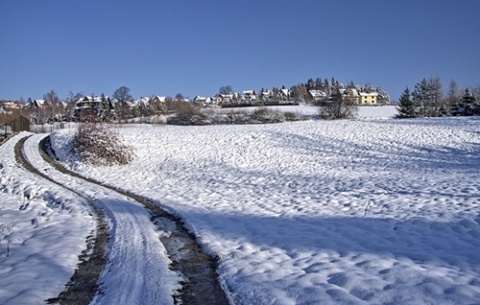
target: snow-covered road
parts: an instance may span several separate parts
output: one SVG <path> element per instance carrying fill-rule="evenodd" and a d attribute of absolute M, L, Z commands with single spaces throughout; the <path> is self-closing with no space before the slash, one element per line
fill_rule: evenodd
<path fill-rule="evenodd" d="M 42 159 L 39 152 L 38 143 L 46 135 L 35 135 L 27 139 L 24 148 L 25 154 L 29 161 L 38 169 L 42 170 L 55 180 L 93 199 L 107 215 L 110 221 L 111 239 L 108 244 L 108 264 L 100 279 L 100 292 L 91 304 L 173 304 L 173 296 L 179 287 L 180 276 L 168 269 L 170 261 L 167 257 L 165 248 L 159 240 L 159 234 L 150 219 L 150 214 L 138 203 L 118 193 L 83 180 L 62 173 L 58 171 Z"/>

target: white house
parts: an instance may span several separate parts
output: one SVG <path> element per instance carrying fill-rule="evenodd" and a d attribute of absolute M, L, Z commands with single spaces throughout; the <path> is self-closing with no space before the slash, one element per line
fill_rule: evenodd
<path fill-rule="evenodd" d="M 285 100 L 289 100 L 291 96 L 291 92 L 290 90 L 285 88 L 286 89 L 280 89 L 279 92 L 280 97 Z"/>
<path fill-rule="evenodd" d="M 215 96 L 215 100 L 217 104 L 227 104 L 233 102 L 235 95 L 234 93 L 230 93 L 228 94 L 219 94 Z"/>
<path fill-rule="evenodd" d="M 154 103 L 166 103 L 166 97 L 164 96 L 154 96 L 153 98 L 152 96 L 151 102 Z"/>
<path fill-rule="evenodd" d="M 197 104 L 202 105 L 204 106 L 209 105 L 213 103 L 213 99 L 211 97 L 195 96 L 195 98 L 193 100 L 194 103 Z"/>
<path fill-rule="evenodd" d="M 309 93 L 312 98 L 313 101 L 315 102 L 319 102 L 324 100 L 327 96 L 327 95 L 324 91 L 318 90 L 309 90 Z"/>
<path fill-rule="evenodd" d="M 255 102 L 257 100 L 257 96 L 254 90 L 244 90 L 242 94 L 242 100 L 251 102 Z"/>
<path fill-rule="evenodd" d="M 34 99 L 30 105 L 32 107 L 38 108 L 42 108 L 47 104 L 45 100 L 41 99 L 35 99 L 35 101 Z"/>

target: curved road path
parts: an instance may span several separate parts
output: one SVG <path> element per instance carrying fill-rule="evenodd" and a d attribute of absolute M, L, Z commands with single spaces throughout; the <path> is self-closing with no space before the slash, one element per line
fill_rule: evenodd
<path fill-rule="evenodd" d="M 230 304 L 216 278 L 215 265 L 213 260 L 202 253 L 194 238 L 181 225 L 179 220 L 172 217 L 144 198 L 132 194 L 119 192 L 90 180 L 86 180 L 50 164 L 44 160 L 39 149 L 39 144 L 46 135 L 34 135 L 27 139 L 23 148 L 23 154 L 31 165 L 54 181 L 91 199 L 108 218 L 110 231 L 107 250 L 107 264 L 99 280 L 99 290 L 91 304 Z"/>
<path fill-rule="evenodd" d="M 74 305 L 75 304 L 89 304 L 98 290 L 98 279 L 106 264 L 106 256 L 105 254 L 108 237 L 108 225 L 104 213 L 100 210 L 92 199 L 85 196 L 80 192 L 65 186 L 52 179 L 47 175 L 36 168 L 30 163 L 23 152 L 23 147 L 28 137 L 23 137 L 15 144 L 15 156 L 17 163 L 21 165 L 27 170 L 71 191 L 73 195 L 83 198 L 88 205 L 91 216 L 95 219 L 96 227 L 87 238 L 86 243 L 87 247 L 82 252 L 79 258 L 80 261 L 74 274 L 71 278 L 64 291 L 57 297 L 46 300 L 48 304 Z"/>

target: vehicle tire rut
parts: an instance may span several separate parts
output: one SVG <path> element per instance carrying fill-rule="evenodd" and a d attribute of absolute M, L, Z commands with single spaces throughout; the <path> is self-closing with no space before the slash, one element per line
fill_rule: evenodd
<path fill-rule="evenodd" d="M 169 213 L 162 209 L 149 199 L 125 190 L 120 189 L 78 174 L 69 170 L 54 160 L 55 156 L 53 152 L 50 148 L 50 137 L 45 137 L 40 144 L 40 147 L 44 160 L 63 173 L 73 176 L 109 189 L 128 197 L 142 204 L 150 214 L 152 223 L 160 230 L 167 234 L 161 234 L 160 240 L 167 251 L 169 257 L 172 262 L 171 267 L 172 270 L 180 273 L 184 279 L 178 295 L 173 296 L 175 304 L 190 305 L 225 305 L 230 304 L 229 299 L 226 294 L 220 283 L 216 272 L 217 266 L 217 258 L 212 257 L 202 252 L 201 248 L 197 242 L 196 237 L 185 228 L 181 219 Z"/>
<path fill-rule="evenodd" d="M 37 169 L 28 161 L 23 152 L 23 146 L 28 137 L 23 137 L 15 146 L 15 153 L 16 161 L 20 164 L 27 170 L 68 190 L 80 197 L 89 203 L 89 207 L 96 222 L 96 230 L 89 235 L 86 241 L 87 247 L 78 258 L 80 262 L 70 280 L 66 285 L 66 289 L 60 293 L 57 297 L 46 300 L 48 304 L 74 305 L 75 304 L 89 304 L 99 289 L 98 280 L 107 262 L 105 255 L 108 239 L 108 225 L 104 213 L 96 207 L 95 203 L 91 199 L 80 193 L 66 186 L 59 183 Z"/>

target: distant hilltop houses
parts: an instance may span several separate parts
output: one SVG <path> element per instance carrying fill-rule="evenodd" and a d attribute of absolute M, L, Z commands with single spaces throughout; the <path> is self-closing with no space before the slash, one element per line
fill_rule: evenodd
<path fill-rule="evenodd" d="M 387 104 L 386 100 L 381 98 L 380 93 L 376 91 L 365 92 L 361 92 L 356 89 L 340 89 L 338 93 L 347 98 L 353 99 L 355 104 L 360 105 L 376 105 L 383 104 L 381 105 Z M 319 103 L 325 103 L 335 98 L 336 95 L 328 95 L 324 92 L 320 90 L 309 90 L 309 93 L 313 101 Z"/>
<path fill-rule="evenodd" d="M 231 107 L 254 106 L 265 105 L 263 106 L 274 105 L 293 105 L 298 104 L 298 101 L 293 98 L 289 89 L 282 89 L 278 90 L 261 90 L 258 94 L 253 90 L 246 90 L 241 93 L 237 92 L 220 93 L 212 97 L 207 97 L 197 96 L 193 99 L 193 103 L 206 107 L 216 106 L 221 107 Z"/>
<path fill-rule="evenodd" d="M 355 104 L 360 105 L 368 105 L 372 106 L 390 104 L 390 98 L 386 92 L 380 89 L 369 89 L 367 90 L 359 88 L 339 88 L 333 91 L 326 91 L 315 89 L 305 90 L 306 95 L 299 94 L 290 89 L 282 88 L 283 89 L 263 90 L 257 93 L 253 90 L 246 90 L 241 93 L 235 92 L 220 94 L 210 97 L 197 96 L 193 99 L 193 103 L 208 107 L 209 106 L 231 107 L 244 106 L 275 105 L 297 105 L 300 103 L 311 103 L 320 105 L 336 99 L 340 95 L 347 98 L 353 99 Z"/>
<path fill-rule="evenodd" d="M 123 86 L 115 91 L 112 98 L 103 94 L 99 96 L 78 94 L 62 101 L 53 90 L 44 95 L 42 99 L 29 99 L 25 102 L 7 101 L 0 101 L 0 118 L 13 115 L 26 117 L 33 124 L 40 124 L 70 121 L 117 121 L 146 116 L 167 114 L 177 111 L 181 103 L 187 103 L 197 107 L 216 108 L 281 105 L 295 105 L 306 103 L 317 105 L 325 105 L 340 98 L 348 98 L 357 105 L 382 105 L 390 103 L 390 98 L 387 93 L 379 88 L 373 89 L 370 85 L 361 86 L 350 84 L 345 86 L 334 80 L 322 80 L 318 78 L 315 80 L 311 79 L 304 83 L 293 86 L 289 89 L 284 86 L 282 88 L 262 89 L 258 92 L 254 90 L 245 90 L 241 92 L 234 91 L 230 86 L 221 87 L 218 94 L 211 96 L 196 96 L 192 99 L 185 98 L 179 93 L 175 98 L 162 96 L 141 97 L 135 100 L 129 93 L 129 89 Z"/>

